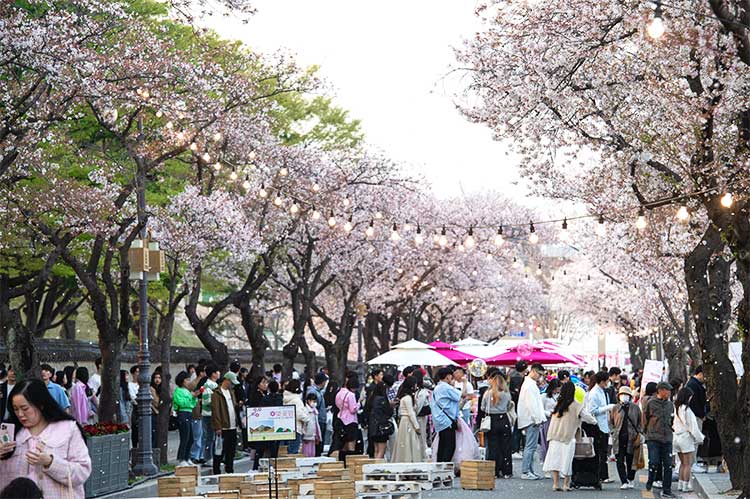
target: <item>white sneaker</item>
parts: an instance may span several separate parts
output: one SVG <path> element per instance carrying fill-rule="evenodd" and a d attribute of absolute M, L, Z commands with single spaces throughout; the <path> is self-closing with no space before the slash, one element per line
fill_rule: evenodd
<path fill-rule="evenodd" d="M 615 479 L 609 478 L 606 479 L 601 482 L 607 484 L 609 483 L 613 483 Z"/>
<path fill-rule="evenodd" d="M 541 478 L 533 473 L 529 472 L 527 473 L 522 474 L 521 479 L 524 480 L 538 480 Z"/>
<path fill-rule="evenodd" d="M 620 488 L 622 490 L 626 490 L 630 488 L 630 486 L 629 482 L 625 482 L 627 483 L 622 484 Z"/>
<path fill-rule="evenodd" d="M 653 488 L 656 488 L 661 489 L 662 487 L 662 482 L 660 481 L 654 481 L 653 484 Z"/>
<path fill-rule="evenodd" d="M 628 489 L 633 489 L 635 488 L 635 484 L 632 482 L 628 482 Z"/>
<path fill-rule="evenodd" d="M 515 453 L 512 456 L 513 459 L 523 459 L 523 454 L 519 452 Z"/>

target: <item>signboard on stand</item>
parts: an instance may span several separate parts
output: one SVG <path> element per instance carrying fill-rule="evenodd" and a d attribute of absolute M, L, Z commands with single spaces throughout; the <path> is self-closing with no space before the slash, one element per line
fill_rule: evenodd
<path fill-rule="evenodd" d="M 651 382 L 658 383 L 662 381 L 664 369 L 664 362 L 657 360 L 646 360 L 644 364 L 643 375 L 641 382 L 641 398 L 645 393 L 646 385 Z"/>
<path fill-rule="evenodd" d="M 296 437 L 296 409 L 294 405 L 287 405 L 285 406 L 261 407 L 252 407 L 246 408 L 248 441 L 252 442 L 283 441 L 293 441 Z"/>

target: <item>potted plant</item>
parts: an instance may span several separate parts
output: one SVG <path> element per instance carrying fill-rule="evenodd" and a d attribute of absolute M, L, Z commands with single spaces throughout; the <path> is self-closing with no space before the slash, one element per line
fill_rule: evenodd
<path fill-rule="evenodd" d="M 106 423 L 98 423 L 83 426 L 83 431 L 86 439 L 92 466 L 91 474 L 85 485 L 85 493 L 87 498 L 128 488 L 130 430 L 126 424 Z"/>

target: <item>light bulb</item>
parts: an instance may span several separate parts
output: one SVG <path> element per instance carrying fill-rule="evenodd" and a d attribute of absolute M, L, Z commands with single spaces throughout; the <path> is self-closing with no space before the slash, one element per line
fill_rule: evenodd
<path fill-rule="evenodd" d="M 176 138 L 181 142 L 185 140 L 185 133 L 181 131 L 176 134 Z"/>
<path fill-rule="evenodd" d="M 419 245 L 423 244 L 424 240 L 424 239 L 421 233 L 418 231 L 415 235 L 414 240 L 415 244 L 419 246 Z"/>
<path fill-rule="evenodd" d="M 213 140 L 216 142 L 218 142 L 222 140 L 222 134 L 219 132 L 217 132 L 213 134 Z"/>
<path fill-rule="evenodd" d="M 337 223 L 337 221 L 333 212 L 334 211 L 331 211 L 330 215 L 327 222 L 328 222 L 328 225 L 333 228 Z"/>
<path fill-rule="evenodd" d="M 197 151 L 198 147 L 197 143 L 193 142 L 194 143 L 191 143 L 189 147 L 190 147 L 191 151 Z"/>
<path fill-rule="evenodd" d="M 318 210 L 313 207 L 311 218 L 316 221 L 320 219 L 321 218 L 321 214 Z"/>
<path fill-rule="evenodd" d="M 677 212 L 676 217 L 679 221 L 683 222 L 687 222 L 688 221 L 690 216 L 686 206 L 681 206 Z"/>
<path fill-rule="evenodd" d="M 600 215 L 599 218 L 598 222 L 595 227 L 595 234 L 601 237 L 605 236 L 606 234 L 606 229 L 603 215 Z"/>
<path fill-rule="evenodd" d="M 290 208 L 290 212 L 293 214 L 297 214 L 299 211 L 299 206 L 295 203 L 293 203 Z"/>
<path fill-rule="evenodd" d="M 646 228 L 647 224 L 644 211 L 642 207 L 641 209 L 640 207 L 638 217 L 635 225 L 638 230 L 642 230 Z"/>
<path fill-rule="evenodd" d="M 393 223 L 390 239 L 394 242 L 398 242 L 401 238 L 399 234 L 397 226 L 395 222 Z"/>
<path fill-rule="evenodd" d="M 352 220 L 352 216 L 350 215 L 349 219 L 347 221 L 344 225 L 344 230 L 348 233 L 349 231 L 350 233 L 353 228 Z"/>
<path fill-rule="evenodd" d="M 174 125 L 173 125 L 172 121 L 168 121 L 165 125 L 167 129 L 172 130 Z"/>
<path fill-rule="evenodd" d="M 486 257 L 487 261 L 491 261 L 493 259 L 493 255 L 492 254 L 488 252 L 486 255 Z"/>
<path fill-rule="evenodd" d="M 262 198 L 266 198 L 268 195 L 268 193 L 264 186 L 265 185 L 262 185 L 259 192 L 259 196 Z"/>
<path fill-rule="evenodd" d="M 277 207 L 282 205 L 283 203 L 283 198 L 279 195 L 277 195 L 274 199 L 274 205 L 277 206 Z"/>
<path fill-rule="evenodd" d="M 234 168 L 230 174 L 230 179 L 232 180 L 236 180 L 238 177 L 236 170 L 235 171 Z"/>
<path fill-rule="evenodd" d="M 286 167 L 282 167 L 279 171 L 280 176 L 287 176 L 288 174 L 288 170 Z"/>
<path fill-rule="evenodd" d="M 251 161 L 256 159 L 256 155 L 257 156 L 255 151 L 250 151 L 248 155 L 248 157 Z"/>
<path fill-rule="evenodd" d="M 503 231 L 502 226 L 500 226 L 496 235 L 494 239 L 494 244 L 499 247 L 503 245 L 504 244 Z"/>
<path fill-rule="evenodd" d="M 366 227 L 365 233 L 368 238 L 372 238 L 374 235 L 375 234 L 374 223 L 372 220 L 367 228 Z"/>
<path fill-rule="evenodd" d="M 568 228 L 567 219 L 564 219 L 561 231 L 559 235 L 559 239 L 564 242 L 566 242 L 570 240 L 570 238 Z"/>
<path fill-rule="evenodd" d="M 513 258 L 512 268 L 518 268 L 520 266 L 519 262 L 518 262 L 516 257 Z"/>
<path fill-rule="evenodd" d="M 343 206 L 345 207 L 349 207 L 350 205 L 350 200 L 348 196 L 343 200 Z"/>
<path fill-rule="evenodd" d="M 250 188 L 251 186 L 248 175 L 246 176 L 242 186 L 247 192 Z"/>
<path fill-rule="evenodd" d="M 730 192 L 726 192 L 722 197 L 720 201 L 722 206 L 726 208 L 730 208 L 732 206 L 733 202 L 733 196 Z"/>
<path fill-rule="evenodd" d="M 146 89 L 144 89 L 141 95 L 143 99 L 148 99 L 150 96 L 150 92 Z"/>
<path fill-rule="evenodd" d="M 438 239 L 438 243 L 440 247 L 444 248 L 447 246 L 448 242 L 446 234 L 446 229 L 444 225 L 441 232 L 441 233 Z"/>
<path fill-rule="evenodd" d="M 382 212 L 379 211 L 375 213 L 375 218 L 378 219 L 382 219 L 383 217 L 383 216 Z"/>
<path fill-rule="evenodd" d="M 665 32 L 665 26 L 662 18 L 661 13 L 658 7 L 651 22 L 647 28 L 647 32 L 650 37 L 654 39 L 659 39 Z"/>
<path fill-rule="evenodd" d="M 319 184 L 315 183 L 312 188 L 314 192 L 318 192 L 320 191 L 320 187 Z"/>
<path fill-rule="evenodd" d="M 539 238 L 537 234 L 535 233 L 531 233 L 529 236 L 529 242 L 532 244 L 536 244 L 539 242 Z"/>
<path fill-rule="evenodd" d="M 464 242 L 464 246 L 468 249 L 472 249 L 475 245 L 476 243 L 475 239 L 473 235 L 473 227 L 470 227 L 468 233 L 468 234 Z"/>
<path fill-rule="evenodd" d="M 209 153 L 207 152 L 205 152 L 202 156 L 202 160 L 207 163 L 210 161 L 211 157 Z"/>
<path fill-rule="evenodd" d="M 160 110 L 158 110 L 155 114 L 155 115 L 157 118 L 161 118 L 163 116 L 163 112 Z"/>
<path fill-rule="evenodd" d="M 216 162 L 213 167 L 214 167 L 214 170 L 218 172 L 219 171 L 221 170 L 222 166 L 223 165 L 219 162 Z"/>

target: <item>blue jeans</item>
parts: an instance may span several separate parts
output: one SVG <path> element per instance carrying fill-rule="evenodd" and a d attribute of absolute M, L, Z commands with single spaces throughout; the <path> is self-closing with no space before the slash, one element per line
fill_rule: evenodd
<path fill-rule="evenodd" d="M 177 456 L 177 461 L 187 461 L 190 449 L 193 443 L 191 424 L 192 420 L 192 413 L 189 411 L 181 411 L 177 413 L 177 424 L 180 438 Z"/>
<path fill-rule="evenodd" d="M 297 454 L 299 451 L 301 443 L 301 434 L 297 432 L 295 433 L 296 437 L 295 440 L 289 442 L 287 447 L 289 455 L 290 454 Z"/>
<path fill-rule="evenodd" d="M 202 431 L 201 446 L 203 450 L 202 458 L 207 462 L 211 462 L 213 459 L 213 450 L 215 437 L 215 433 L 211 424 L 211 416 L 202 416 Z"/>
<path fill-rule="evenodd" d="M 522 474 L 531 473 L 535 474 L 534 467 L 535 454 L 538 446 L 540 431 L 540 425 L 533 425 L 533 424 L 525 428 L 525 445 L 523 453 L 522 466 Z"/>
<path fill-rule="evenodd" d="M 198 420 L 192 420 L 191 425 L 193 437 L 193 442 L 192 446 L 190 450 L 190 458 L 195 461 L 201 459 L 203 454 L 202 449 L 202 420 L 200 419 Z"/>
<path fill-rule="evenodd" d="M 671 492 L 672 470 L 672 442 L 647 441 L 649 467 L 648 484 L 652 484 L 656 479 L 658 471 L 662 470 L 662 493 L 667 492 Z"/>

